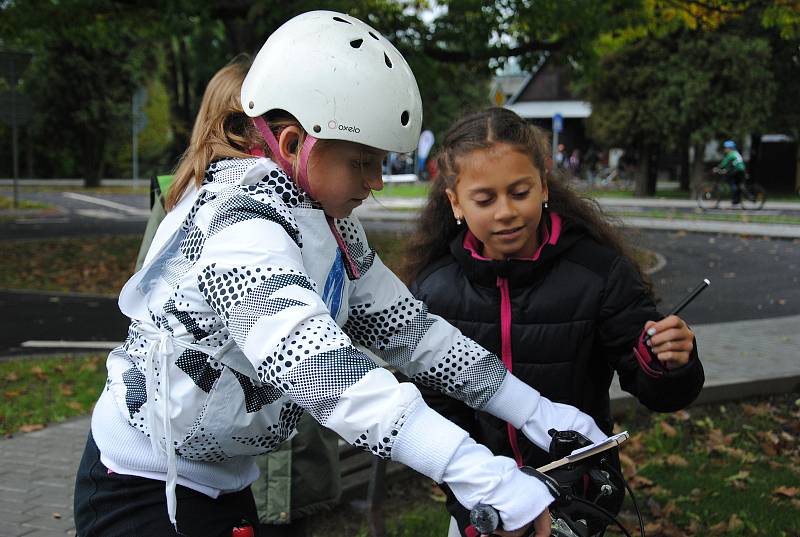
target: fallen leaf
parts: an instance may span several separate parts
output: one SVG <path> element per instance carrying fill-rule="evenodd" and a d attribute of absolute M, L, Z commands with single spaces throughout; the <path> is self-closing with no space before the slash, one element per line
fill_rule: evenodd
<path fill-rule="evenodd" d="M 764 416 L 770 414 L 775 410 L 767 403 L 763 403 L 758 405 L 746 404 L 742 404 L 741 407 L 746 416 Z"/>
<path fill-rule="evenodd" d="M 60 392 L 61 390 L 62 395 L 66 397 L 70 397 L 74 395 L 72 388 L 66 386 L 62 386 Z"/>
<path fill-rule="evenodd" d="M 62 517 L 63 516 L 59 513 L 58 512 L 54 512 L 52 515 L 54 519 L 61 519 Z"/>
<path fill-rule="evenodd" d="M 690 413 L 688 411 L 684 410 L 679 410 L 679 411 L 672 413 L 671 416 L 675 419 L 679 421 L 688 421 L 691 417 Z"/>
<path fill-rule="evenodd" d="M 41 430 L 45 427 L 43 424 L 26 424 L 19 427 L 19 431 L 25 433 Z"/>
<path fill-rule="evenodd" d="M 783 496 L 789 498 L 793 498 L 800 493 L 800 487 L 779 486 L 772 490 L 772 494 Z"/>
<path fill-rule="evenodd" d="M 678 514 L 682 513 L 681 508 L 677 504 L 675 500 L 669 500 L 662 510 L 662 514 L 664 518 L 669 518 L 673 513 Z"/>
<path fill-rule="evenodd" d="M 48 377 L 42 368 L 38 366 L 35 366 L 30 369 L 31 374 L 32 374 L 37 377 L 38 380 L 42 380 L 43 381 L 48 379 Z"/>
<path fill-rule="evenodd" d="M 15 372 L 10 372 L 5 376 L 5 380 L 8 382 L 15 382 L 19 380 L 19 375 Z"/>
<path fill-rule="evenodd" d="M 743 521 L 734 513 L 731 516 L 728 521 L 728 531 L 730 532 L 738 530 L 744 527 Z"/>
<path fill-rule="evenodd" d="M 687 467 L 689 464 L 685 458 L 681 456 L 676 454 L 671 454 L 666 459 L 666 464 L 670 466 L 679 467 Z"/>
<path fill-rule="evenodd" d="M 644 525 L 645 533 L 648 534 L 656 534 L 661 532 L 662 528 L 662 524 L 659 522 L 649 522 Z"/>
<path fill-rule="evenodd" d="M 673 438 L 678 434 L 677 430 L 671 425 L 665 421 L 659 422 L 659 426 L 666 436 Z"/>
<path fill-rule="evenodd" d="M 640 489 L 652 487 L 653 485 L 653 481 L 649 479 L 639 475 L 635 475 L 629 479 L 629 483 L 632 488 L 636 488 Z"/>
<path fill-rule="evenodd" d="M 20 396 L 23 393 L 19 390 L 8 390 L 3 392 L 3 396 L 7 399 L 12 399 Z"/>
<path fill-rule="evenodd" d="M 750 474 L 750 472 L 745 470 L 742 470 L 735 474 L 726 478 L 726 481 L 743 480 L 748 478 Z"/>
<path fill-rule="evenodd" d="M 83 405 L 80 403 L 76 401 L 67 401 L 66 406 L 74 410 L 79 411 L 83 411 Z"/>
<path fill-rule="evenodd" d="M 728 527 L 727 522 L 723 521 L 710 527 L 708 532 L 713 535 L 719 535 L 728 532 Z"/>

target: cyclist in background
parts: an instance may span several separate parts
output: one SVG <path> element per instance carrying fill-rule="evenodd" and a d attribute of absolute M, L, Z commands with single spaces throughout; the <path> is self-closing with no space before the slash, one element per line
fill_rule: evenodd
<path fill-rule="evenodd" d="M 730 185 L 732 198 L 731 201 L 733 206 L 739 206 L 741 199 L 741 184 L 746 180 L 746 170 L 743 158 L 737 149 L 736 144 L 733 140 L 726 140 L 723 144 L 723 148 L 725 155 L 719 165 L 712 170 L 716 173 L 723 174 L 726 178 Z"/>

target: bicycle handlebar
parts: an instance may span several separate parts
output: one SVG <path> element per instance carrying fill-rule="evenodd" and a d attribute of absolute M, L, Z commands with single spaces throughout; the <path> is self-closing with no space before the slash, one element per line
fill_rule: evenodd
<path fill-rule="evenodd" d="M 571 490 L 571 483 L 576 476 L 571 469 L 582 468 L 580 475 L 585 475 L 599 486 L 600 491 L 598 497 L 611 495 L 615 489 L 608 478 L 609 474 L 599 469 L 604 465 L 614 472 L 625 483 L 621 475 L 610 467 L 605 459 L 597 459 L 593 456 L 622 443 L 628 436 L 627 431 L 598 444 L 592 444 L 576 449 L 566 456 L 538 469 L 523 466 L 520 470 L 539 479 L 546 487 L 555 500 L 554 506 L 560 517 L 554 517 L 554 535 L 579 535 L 569 530 L 574 524 L 561 510 L 567 508 L 573 501 L 581 503 L 602 515 L 607 521 L 618 525 L 625 535 L 630 535 L 613 514 L 596 504 L 597 498 L 593 501 L 588 501 L 578 497 L 576 491 Z M 470 512 L 470 521 L 474 528 L 484 535 L 489 535 L 502 526 L 498 511 L 488 504 L 476 504 Z M 552 429 L 551 456 L 558 456 L 558 442 L 567 438 L 574 442 L 576 436 L 588 443 L 587 439 L 576 433 L 570 432 L 559 432 Z M 557 478 L 543 473 L 563 466 L 571 477 L 556 473 L 566 480 L 561 484 Z M 628 488 L 626 483 L 621 492 Z M 555 527 L 559 525 L 564 526 L 563 529 Z M 579 443 L 573 445 L 584 445 Z"/>

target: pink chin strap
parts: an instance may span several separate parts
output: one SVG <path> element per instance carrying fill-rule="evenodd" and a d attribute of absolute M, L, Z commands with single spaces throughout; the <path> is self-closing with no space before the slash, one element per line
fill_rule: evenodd
<path fill-rule="evenodd" d="M 269 147 L 272 154 L 272 158 L 284 171 L 289 177 L 293 177 L 293 168 L 290 162 L 289 162 L 281 156 L 277 139 L 262 116 L 253 118 L 254 124 Z M 318 140 L 309 134 L 307 134 L 299 156 L 298 174 L 297 181 L 298 185 L 309 197 L 314 198 L 308 178 L 307 170 L 308 166 L 308 159 L 311 151 Z"/>
<path fill-rule="evenodd" d="M 272 158 L 290 178 L 293 178 L 293 169 L 292 164 L 281 156 L 277 139 L 262 116 L 253 117 L 253 122 L 270 149 Z M 313 200 L 314 196 L 308 178 L 308 161 L 311 150 L 319 140 L 307 133 L 299 157 L 298 172 L 296 180 L 297 186 Z M 360 278 L 360 271 L 352 258 L 344 240 L 334 222 L 334 218 L 326 214 L 326 220 L 343 256 L 346 263 L 346 269 L 351 280 Z"/>

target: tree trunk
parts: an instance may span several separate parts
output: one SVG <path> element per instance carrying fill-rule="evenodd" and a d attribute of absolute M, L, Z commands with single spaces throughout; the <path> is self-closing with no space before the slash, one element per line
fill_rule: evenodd
<path fill-rule="evenodd" d="M 33 137 L 32 128 L 29 124 L 25 129 L 26 133 L 26 153 L 27 175 L 28 178 L 34 178 L 34 142 Z"/>
<path fill-rule="evenodd" d="M 700 187 L 705 180 L 705 171 L 703 159 L 704 148 L 703 144 L 696 144 L 693 145 L 694 151 L 694 157 L 691 168 L 691 196 L 695 197 Z"/>
<path fill-rule="evenodd" d="M 656 185 L 658 170 L 658 150 L 653 147 L 645 147 L 642 152 L 641 157 L 641 170 L 636 180 L 634 196 L 638 197 L 654 197 L 656 190 Z"/>
<path fill-rule="evenodd" d="M 92 136 L 85 138 L 81 147 L 81 151 L 79 168 L 84 181 L 84 186 L 88 188 L 100 186 L 100 182 L 104 166 L 105 136 Z"/>
<path fill-rule="evenodd" d="M 680 172 L 678 177 L 680 190 L 685 191 L 690 190 L 690 144 L 687 136 L 685 137 L 681 143 L 680 152 Z"/>

